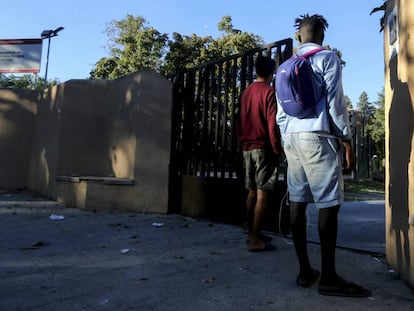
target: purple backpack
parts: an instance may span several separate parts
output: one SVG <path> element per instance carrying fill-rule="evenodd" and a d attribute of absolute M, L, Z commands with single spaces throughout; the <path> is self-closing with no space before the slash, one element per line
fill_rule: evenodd
<path fill-rule="evenodd" d="M 294 117 L 302 119 L 315 116 L 315 109 L 318 99 L 315 94 L 313 87 L 314 73 L 309 61 L 308 57 L 324 49 L 322 48 L 317 48 L 299 56 L 295 54 L 290 58 L 281 64 L 278 68 L 276 75 L 275 87 L 278 99 L 285 113 Z"/>

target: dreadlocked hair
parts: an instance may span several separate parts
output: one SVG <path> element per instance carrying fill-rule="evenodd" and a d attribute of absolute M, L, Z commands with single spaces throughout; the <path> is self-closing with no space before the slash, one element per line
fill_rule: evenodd
<path fill-rule="evenodd" d="M 322 15 L 316 14 L 310 16 L 309 14 L 305 14 L 300 16 L 300 18 L 296 18 L 295 21 L 294 27 L 298 30 L 303 26 L 308 26 L 312 28 L 313 29 L 320 29 L 324 31 L 329 27 L 327 26 L 329 26 L 327 21 Z"/>

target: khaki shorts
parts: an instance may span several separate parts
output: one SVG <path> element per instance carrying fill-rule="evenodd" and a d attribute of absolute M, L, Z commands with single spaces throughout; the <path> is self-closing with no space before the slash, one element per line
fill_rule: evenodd
<path fill-rule="evenodd" d="M 245 186 L 247 190 L 254 190 L 258 189 L 263 190 L 273 190 L 275 186 L 277 180 L 278 160 L 277 156 L 271 151 L 263 149 L 255 149 L 248 151 L 243 151 L 243 155 L 245 168 Z"/>

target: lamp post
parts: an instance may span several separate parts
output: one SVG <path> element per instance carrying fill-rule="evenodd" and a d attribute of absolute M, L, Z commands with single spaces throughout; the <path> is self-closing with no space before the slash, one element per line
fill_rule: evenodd
<path fill-rule="evenodd" d="M 64 29 L 64 27 L 59 27 L 54 30 L 46 30 L 42 31 L 41 36 L 42 39 L 44 39 L 48 38 L 48 45 L 46 61 L 45 78 L 45 83 L 47 83 L 48 64 L 49 60 L 49 55 L 50 47 L 51 37 L 57 36 L 60 31 Z"/>

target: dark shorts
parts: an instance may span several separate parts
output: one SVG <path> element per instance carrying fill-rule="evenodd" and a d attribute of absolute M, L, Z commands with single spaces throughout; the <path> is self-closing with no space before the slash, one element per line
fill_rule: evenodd
<path fill-rule="evenodd" d="M 254 190 L 258 189 L 263 190 L 273 190 L 275 186 L 277 180 L 278 160 L 277 156 L 271 151 L 263 149 L 255 149 L 248 151 L 243 151 L 243 155 L 245 168 L 245 186 L 247 190 Z"/>

